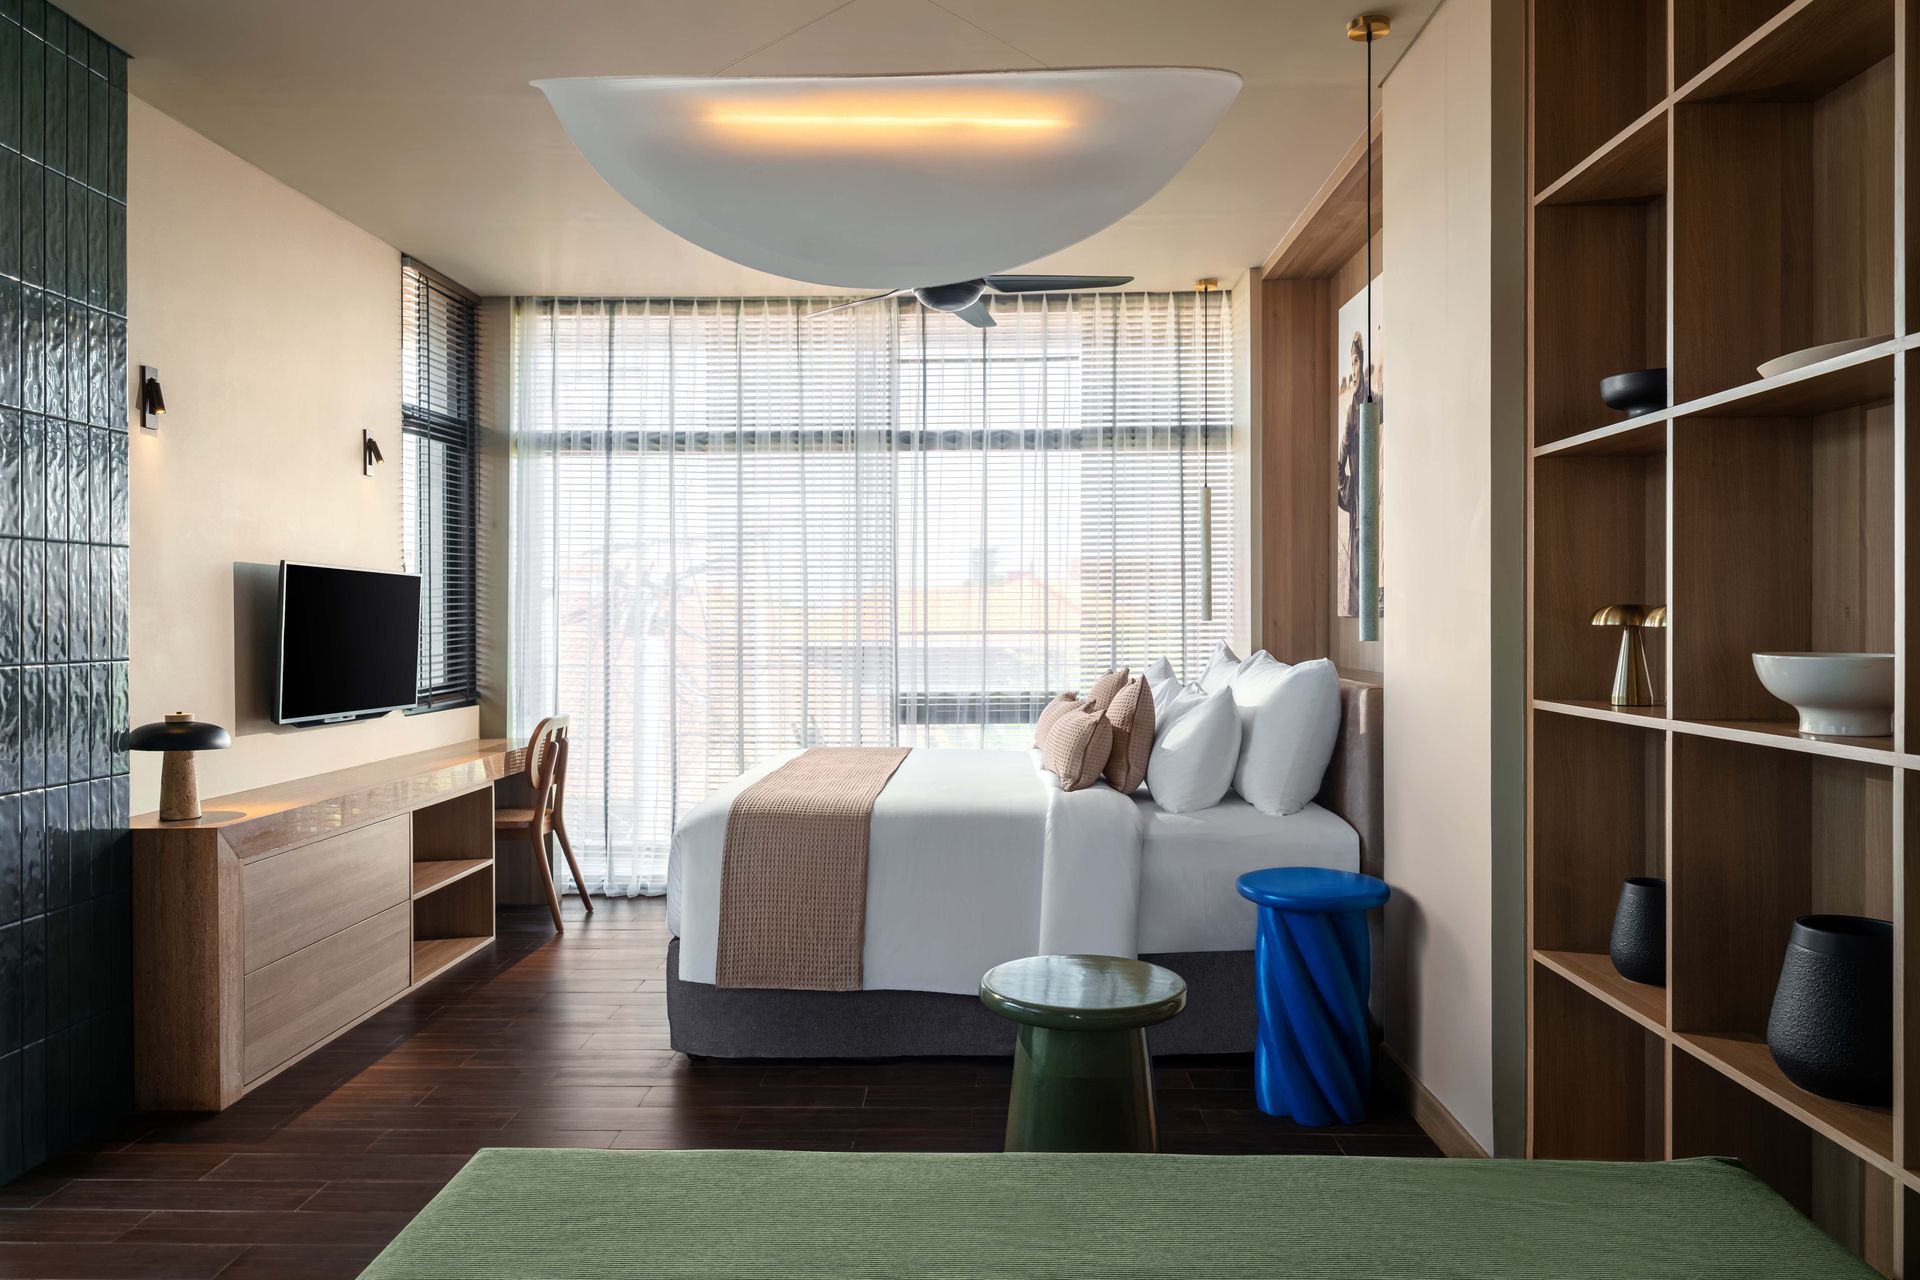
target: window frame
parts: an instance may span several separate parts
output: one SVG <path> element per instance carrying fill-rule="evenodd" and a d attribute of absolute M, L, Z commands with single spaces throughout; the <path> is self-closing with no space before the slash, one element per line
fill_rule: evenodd
<path fill-rule="evenodd" d="M 400 419 L 402 439 L 402 552 L 422 577 L 421 660 L 416 672 L 416 703 L 409 715 L 476 705 L 480 702 L 478 647 L 479 296 L 417 259 L 401 255 L 402 365 Z M 408 342 L 431 328 L 418 313 L 428 308 L 434 293 L 465 310 L 465 341 L 450 363 L 460 389 L 454 402 L 466 412 L 454 413 L 420 402 L 418 383 L 406 377 Z M 463 459 L 464 485 L 455 479 L 432 491 L 433 502 L 421 504 L 421 487 L 406 482 L 407 457 L 415 439 L 439 447 Z M 428 636 L 438 583 L 456 576 L 462 578 L 464 610 L 441 610 L 447 631 L 440 637 Z M 430 519 L 458 522 L 446 531 L 445 544 L 458 544 L 462 554 L 435 565 L 419 546 Z M 448 680 L 428 683 L 425 658 L 436 641 L 442 652 L 458 651 L 464 656 Z M 433 385 L 427 364 L 435 358 L 429 349 L 415 359 L 420 381 Z M 420 301 L 409 314 L 409 274 L 420 279 Z M 413 545 L 408 545 L 406 510 L 418 504 L 412 515 Z M 454 646 L 455 629 L 461 632 L 462 646 Z"/>

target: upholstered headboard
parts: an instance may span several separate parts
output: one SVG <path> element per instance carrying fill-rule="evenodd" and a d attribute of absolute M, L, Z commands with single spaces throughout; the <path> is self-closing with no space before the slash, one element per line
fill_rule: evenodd
<path fill-rule="evenodd" d="M 1342 721 L 1333 756 L 1316 802 L 1341 817 L 1358 832 L 1360 840 L 1360 869 L 1368 875 L 1381 876 L 1383 868 L 1383 807 L 1382 686 L 1343 678 L 1340 689 Z"/>

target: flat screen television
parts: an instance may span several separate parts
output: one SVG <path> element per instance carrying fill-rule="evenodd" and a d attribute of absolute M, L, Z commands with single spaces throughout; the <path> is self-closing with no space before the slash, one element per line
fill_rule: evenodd
<path fill-rule="evenodd" d="M 416 705 L 421 579 L 417 574 L 369 571 L 282 561 L 279 588 L 279 642 L 273 719 L 279 724 L 303 724 L 350 720 Z"/>

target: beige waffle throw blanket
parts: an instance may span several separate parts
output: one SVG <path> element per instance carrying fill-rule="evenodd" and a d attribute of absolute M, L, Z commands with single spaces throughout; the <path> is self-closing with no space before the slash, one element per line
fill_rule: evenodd
<path fill-rule="evenodd" d="M 909 752 L 908 748 L 811 748 L 742 791 L 731 806 L 725 838 L 720 897 L 715 981 L 717 986 L 842 991 L 862 989 L 870 827 L 874 803 Z"/>

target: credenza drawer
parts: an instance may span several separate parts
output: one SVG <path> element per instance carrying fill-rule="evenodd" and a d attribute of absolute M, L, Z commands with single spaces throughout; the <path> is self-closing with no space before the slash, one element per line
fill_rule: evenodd
<path fill-rule="evenodd" d="M 381 1002 L 406 990 L 411 976 L 411 904 L 403 901 L 368 920 L 338 932 L 245 977 L 245 994 L 243 1079 L 252 1081 L 358 1019 Z"/>
<path fill-rule="evenodd" d="M 243 865 L 244 970 L 250 974 L 411 897 L 411 817 L 404 814 Z"/>

